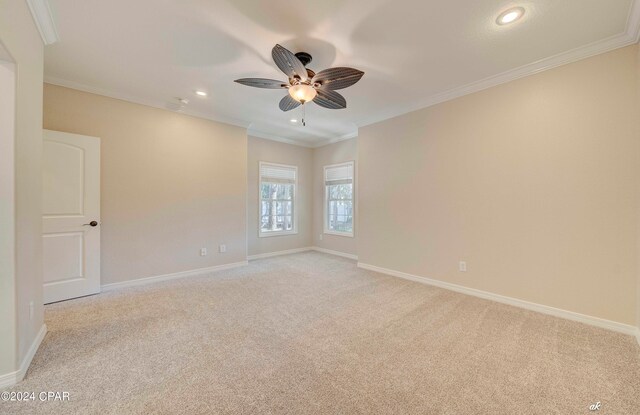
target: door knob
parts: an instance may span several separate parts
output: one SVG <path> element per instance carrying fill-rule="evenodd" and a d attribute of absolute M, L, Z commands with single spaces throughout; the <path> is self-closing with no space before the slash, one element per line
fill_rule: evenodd
<path fill-rule="evenodd" d="M 84 224 L 82 225 L 85 226 L 90 226 L 95 227 L 99 224 L 98 223 L 97 221 L 91 221 L 90 223 Z"/>

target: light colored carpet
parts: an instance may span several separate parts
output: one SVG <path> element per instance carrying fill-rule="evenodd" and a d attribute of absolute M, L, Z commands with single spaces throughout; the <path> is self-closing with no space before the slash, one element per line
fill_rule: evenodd
<path fill-rule="evenodd" d="M 305 253 L 251 262 L 249 266 L 207 276 L 154 284 L 46 306 L 48 333 L 24 381 L 12 391 L 70 391 L 71 402 L 0 402 L 0 412 L 15 414 L 306 414 L 587 414 L 589 405 L 601 401 L 600 414 L 640 414 L 640 352 L 634 338 L 356 268 L 352 261 L 319 253 Z"/>

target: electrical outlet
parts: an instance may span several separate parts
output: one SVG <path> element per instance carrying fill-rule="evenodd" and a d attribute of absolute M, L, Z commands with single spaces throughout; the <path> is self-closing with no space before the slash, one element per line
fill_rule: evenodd
<path fill-rule="evenodd" d="M 220 246 L 219 244 L 219 252 L 221 253 L 225 253 L 226 251 L 226 246 L 225 244 L 221 244 Z"/>
<path fill-rule="evenodd" d="M 32 320 L 33 320 L 34 314 L 34 304 L 32 300 L 29 304 L 29 319 Z"/>
<path fill-rule="evenodd" d="M 460 261 L 459 264 L 459 271 L 462 272 L 466 272 L 467 270 L 467 265 L 465 261 Z"/>
<path fill-rule="evenodd" d="M 322 241 L 323 240 L 323 236 L 322 232 L 319 236 L 319 240 Z"/>
<path fill-rule="evenodd" d="M 200 253 L 201 256 L 206 256 L 207 254 L 207 248 L 201 248 Z"/>

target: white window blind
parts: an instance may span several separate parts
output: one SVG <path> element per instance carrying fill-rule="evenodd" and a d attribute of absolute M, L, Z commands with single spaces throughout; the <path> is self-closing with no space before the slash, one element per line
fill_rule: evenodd
<path fill-rule="evenodd" d="M 349 163 L 341 165 L 333 166 L 329 166 L 325 168 L 325 184 L 330 185 L 345 184 L 352 183 L 353 179 L 353 163 Z"/>
<path fill-rule="evenodd" d="M 296 166 L 291 166 L 277 165 L 265 163 L 261 163 L 260 167 L 260 171 L 261 181 L 264 183 L 295 183 L 296 179 Z"/>

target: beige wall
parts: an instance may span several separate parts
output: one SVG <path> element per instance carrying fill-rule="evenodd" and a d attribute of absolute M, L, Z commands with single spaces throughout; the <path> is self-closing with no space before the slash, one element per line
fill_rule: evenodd
<path fill-rule="evenodd" d="M 99 137 L 101 141 L 102 284 L 112 283 L 170 273 L 244 261 L 246 257 L 247 136 L 245 130 L 241 128 L 52 85 L 44 84 L 44 128 Z M 227 244 L 227 253 L 218 253 L 218 244 Z M 200 256 L 200 247 L 208 248 L 208 256 Z"/>
<path fill-rule="evenodd" d="M 638 232 L 640 161 L 640 136 L 638 128 L 637 44 L 359 129 L 358 150 L 359 237 L 358 254 L 361 262 L 628 324 L 635 324 L 638 269 Z M 468 273 L 457 272 L 459 260 L 467 261 Z"/>
<path fill-rule="evenodd" d="M 358 255 L 357 242 L 359 236 L 358 203 L 357 196 L 359 184 L 357 174 L 358 168 L 357 155 L 357 138 L 346 140 L 314 149 L 313 155 L 313 244 L 318 247 L 353 255 Z M 356 200 L 354 200 L 356 213 L 354 227 L 354 237 L 350 237 L 333 235 L 323 233 L 324 227 L 324 166 L 334 164 L 343 163 L 341 162 L 355 161 L 356 178 L 355 182 Z M 322 240 L 319 239 L 322 233 Z"/>
<path fill-rule="evenodd" d="M 307 247 L 311 246 L 312 188 L 312 149 L 249 136 L 248 141 L 248 186 L 247 213 L 248 233 L 247 237 L 248 243 L 248 255 L 255 255 Z M 298 178 L 296 204 L 295 208 L 298 213 L 297 234 L 266 237 L 258 237 L 259 211 L 259 161 L 298 166 Z"/>
<path fill-rule="evenodd" d="M 1 0 L 0 5 L 0 40 L 16 64 L 17 85 L 15 123 L 15 278 L 11 294 L 4 293 L 0 300 L 4 301 L 15 294 L 14 303 L 16 313 L 12 317 L 3 315 L 1 324 L 13 322 L 15 335 L 8 339 L 2 339 L 0 350 L 0 375 L 9 369 L 16 371 L 27 353 L 43 323 L 42 284 L 41 204 L 42 105 L 43 59 L 43 45 L 28 8 L 26 2 Z M 32 320 L 29 316 L 29 302 L 34 302 L 34 315 Z M 4 354 L 6 348 L 15 348 L 13 353 Z M 14 278 L 3 274 L 2 280 Z"/>

